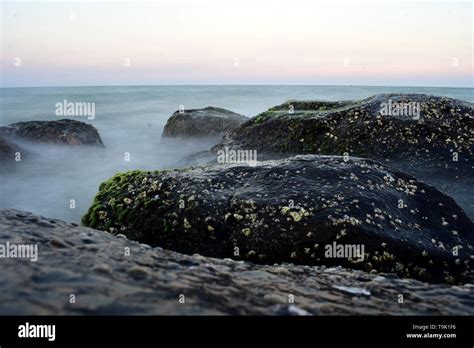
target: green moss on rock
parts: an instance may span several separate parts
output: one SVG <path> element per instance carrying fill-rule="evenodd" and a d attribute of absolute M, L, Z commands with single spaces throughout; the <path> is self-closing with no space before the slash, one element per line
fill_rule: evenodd
<path fill-rule="evenodd" d="M 134 171 L 118 174 L 103 183 L 83 221 L 86 226 L 126 235 L 133 240 L 189 254 L 199 253 L 207 256 L 235 258 L 261 263 L 289 262 L 313 265 L 319 264 L 340 265 L 362 269 L 396 273 L 429 281 L 446 282 L 450 279 L 471 279 L 472 255 L 474 240 L 472 222 L 452 199 L 432 187 L 404 174 L 389 169 L 375 162 L 351 158 L 306 155 L 277 161 L 264 162 L 254 167 L 243 165 L 225 165 L 169 171 Z M 325 257 L 324 246 L 333 242 L 348 244 L 363 244 L 367 255 L 363 262 Z M 458 257 L 453 256 L 450 249 L 461 244 Z M 397 205 L 400 198 L 409 209 L 399 209 Z"/>

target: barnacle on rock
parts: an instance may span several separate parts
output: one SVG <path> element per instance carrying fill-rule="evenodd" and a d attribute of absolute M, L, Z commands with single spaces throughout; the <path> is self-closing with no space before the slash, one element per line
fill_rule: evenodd
<path fill-rule="evenodd" d="M 472 268 L 473 223 L 453 200 L 436 189 L 405 174 L 390 169 L 376 162 L 352 157 L 304 155 L 280 160 L 262 161 L 258 166 L 224 165 L 169 171 L 134 171 L 118 174 L 101 185 L 92 205 L 82 221 L 85 225 L 114 233 L 122 233 L 130 239 L 191 254 L 197 253 L 222 258 L 234 258 L 269 264 L 287 262 L 312 265 L 319 264 L 340 265 L 381 272 L 395 272 L 402 276 L 413 276 L 424 280 L 445 282 L 447 272 L 457 281 L 469 279 Z M 326 245 L 333 243 L 364 245 L 367 257 L 359 262 L 354 257 L 338 258 L 325 257 Z M 409 209 L 399 209 L 398 204 L 400 198 Z M 152 184 L 157 188 L 152 195 L 147 193 Z M 453 255 L 452 248 L 459 245 L 458 256 Z M 290 196 L 294 204 L 281 206 L 281 202 L 288 202 Z"/>

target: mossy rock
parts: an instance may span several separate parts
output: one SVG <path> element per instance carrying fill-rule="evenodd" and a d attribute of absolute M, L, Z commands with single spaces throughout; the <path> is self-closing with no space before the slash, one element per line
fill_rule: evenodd
<path fill-rule="evenodd" d="M 254 117 L 248 122 L 231 132 L 209 152 L 209 158 L 223 148 L 257 151 L 259 160 L 282 158 L 299 154 L 312 154 L 362 157 L 376 160 L 438 187 L 452 196 L 473 219 L 474 217 L 474 204 L 472 200 L 474 180 L 474 107 L 472 103 L 449 98 L 420 94 L 380 94 L 362 100 L 337 102 L 309 101 L 288 101 Z M 415 114 L 396 115 L 383 112 L 383 106 L 390 102 L 405 105 L 416 105 L 420 107 L 418 120 Z"/>
<path fill-rule="evenodd" d="M 104 145 L 100 136 L 96 128 L 89 124 L 75 120 L 66 119 L 51 121 L 29 121 L 14 123 L 0 128 L 0 135 L 7 137 L 12 137 L 36 143 L 58 144 L 71 145 L 90 145 L 103 147 Z"/>
<path fill-rule="evenodd" d="M 248 120 L 248 118 L 244 116 L 226 109 L 209 106 L 201 109 L 192 109 L 179 111 L 175 111 L 168 120 L 164 128 L 162 139 L 171 138 L 177 139 L 196 138 L 206 138 L 221 137 L 225 134 L 235 129 Z"/>
<path fill-rule="evenodd" d="M 284 262 L 312 265 L 340 265 L 368 271 L 393 272 L 405 277 L 410 277 L 436 282 L 472 281 L 472 254 L 474 242 L 474 225 L 455 201 L 433 187 L 418 181 L 412 177 L 390 169 L 372 161 L 353 158 L 306 155 L 282 160 L 262 162 L 255 167 L 243 165 L 225 165 L 169 171 L 135 171 L 117 175 L 102 184 L 93 204 L 83 219 L 84 225 L 116 234 L 121 233 L 141 242 L 189 254 L 199 253 L 208 256 L 237 259 L 270 264 Z M 347 258 L 329 258 L 325 256 L 325 246 L 334 242 L 345 245 L 364 245 L 366 255 L 362 262 Z"/>
<path fill-rule="evenodd" d="M 264 157 L 270 154 L 275 156 L 303 154 L 345 155 L 371 158 L 382 162 L 402 159 L 407 162 L 424 164 L 450 170 L 458 170 L 471 171 L 473 167 L 474 135 L 474 106 L 470 103 L 449 98 L 418 94 L 380 94 L 366 99 L 355 101 L 326 102 L 322 101 L 288 101 L 254 117 L 248 122 L 233 131 L 219 144 L 214 147 L 214 152 L 224 147 L 256 150 Z M 382 103 L 389 102 L 403 104 L 418 103 L 420 107 L 420 117 L 381 115 Z"/>

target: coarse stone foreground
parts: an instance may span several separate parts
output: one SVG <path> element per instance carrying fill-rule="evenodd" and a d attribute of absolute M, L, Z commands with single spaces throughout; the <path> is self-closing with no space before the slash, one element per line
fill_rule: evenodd
<path fill-rule="evenodd" d="M 0 210 L 0 242 L 38 244 L 38 261 L 0 258 L 0 314 L 32 314 L 36 315 L 57 314 L 145 314 L 204 315 L 221 314 L 244 315 L 359 315 L 411 315 L 415 314 L 474 315 L 473 285 L 460 285 L 430 284 L 410 279 L 401 279 L 391 274 L 371 274 L 339 267 L 299 266 L 290 264 L 270 265 L 257 265 L 249 262 L 210 258 L 197 255 L 191 256 L 148 246 L 103 232 L 16 210 Z M 75 294 L 75 303 L 70 303 L 71 294 Z"/>

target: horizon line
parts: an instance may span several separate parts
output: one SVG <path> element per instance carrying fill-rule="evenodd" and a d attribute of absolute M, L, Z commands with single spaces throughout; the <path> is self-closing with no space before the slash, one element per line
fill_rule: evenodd
<path fill-rule="evenodd" d="M 16 89 L 27 88 L 76 88 L 99 87 L 188 87 L 201 86 L 205 87 L 220 86 L 230 87 L 239 86 L 252 86 L 256 87 L 265 86 L 280 86 L 284 87 L 291 86 L 300 87 L 298 86 L 315 87 L 390 87 L 413 88 L 441 88 L 464 89 L 474 89 L 474 86 L 439 86 L 403 85 L 375 85 L 353 84 L 347 84 L 343 85 L 337 84 L 143 84 L 115 85 L 109 84 L 111 85 L 65 85 L 43 86 L 0 86 L 0 89 L 11 89 L 18 88 Z"/>

